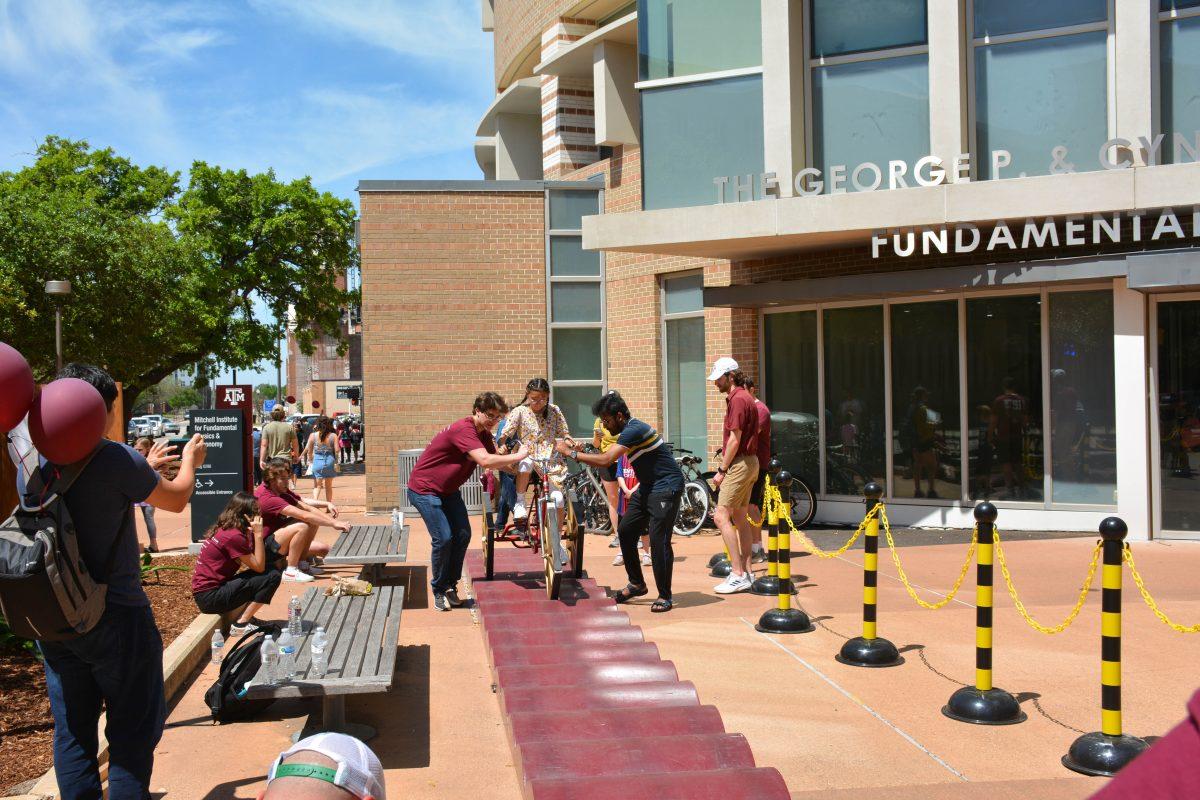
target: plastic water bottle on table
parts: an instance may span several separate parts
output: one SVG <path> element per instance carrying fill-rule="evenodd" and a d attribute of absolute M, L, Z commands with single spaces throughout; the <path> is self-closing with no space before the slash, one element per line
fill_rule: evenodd
<path fill-rule="evenodd" d="M 265 685 L 275 685 L 278 681 L 279 647 L 273 636 L 267 636 L 262 643 L 260 650 L 261 670 L 261 683 Z"/>
<path fill-rule="evenodd" d="M 296 671 L 296 657 L 297 639 L 291 635 L 290 630 L 285 630 L 280 636 L 278 644 L 280 671 L 285 681 L 294 680 Z"/>
<path fill-rule="evenodd" d="M 303 625 L 301 613 L 301 601 L 299 596 L 293 596 L 289 602 L 288 611 L 288 631 L 296 641 L 303 635 Z"/>
<path fill-rule="evenodd" d="M 310 646 L 311 654 L 311 671 L 313 676 L 317 678 L 323 678 L 328 670 L 327 637 L 323 627 L 317 627 L 312 638 Z"/>

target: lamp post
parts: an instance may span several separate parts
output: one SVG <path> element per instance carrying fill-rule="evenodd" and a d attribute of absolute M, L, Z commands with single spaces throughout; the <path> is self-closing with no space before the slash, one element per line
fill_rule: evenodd
<path fill-rule="evenodd" d="M 62 298 L 70 295 L 72 290 L 70 281 L 52 281 L 45 282 L 45 293 L 53 298 L 55 303 L 56 319 L 55 329 L 56 339 L 56 371 L 61 371 L 63 364 L 62 329 Z"/>

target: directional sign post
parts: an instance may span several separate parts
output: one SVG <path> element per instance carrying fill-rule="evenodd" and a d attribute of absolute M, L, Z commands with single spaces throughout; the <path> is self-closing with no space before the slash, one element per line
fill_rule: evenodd
<path fill-rule="evenodd" d="M 196 471 L 196 482 L 191 501 L 191 531 L 193 543 L 200 541 L 208 528 L 213 524 L 232 496 L 244 488 L 245 428 L 243 411 L 236 409 L 194 410 L 189 413 L 189 432 L 202 434 L 207 448 L 206 462 Z"/>
<path fill-rule="evenodd" d="M 252 386 L 248 384 L 240 385 L 216 385 L 216 409 L 240 409 L 243 414 L 244 424 L 243 428 L 244 442 L 243 446 L 244 460 L 242 473 L 245 481 L 243 488 L 248 491 L 253 491 L 253 463 L 251 459 L 258 455 L 252 453 L 253 402 L 252 393 Z"/>

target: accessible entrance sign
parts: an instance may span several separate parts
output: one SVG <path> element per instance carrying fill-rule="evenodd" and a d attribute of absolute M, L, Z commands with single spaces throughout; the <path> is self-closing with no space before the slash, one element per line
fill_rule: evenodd
<path fill-rule="evenodd" d="M 196 480 L 191 502 L 191 533 L 193 542 L 199 542 L 208 528 L 213 524 L 234 493 L 242 490 L 245 484 L 245 419 L 241 408 L 211 410 L 194 410 L 189 413 L 189 432 L 203 435 L 207 450 L 205 463 L 196 471 Z"/>

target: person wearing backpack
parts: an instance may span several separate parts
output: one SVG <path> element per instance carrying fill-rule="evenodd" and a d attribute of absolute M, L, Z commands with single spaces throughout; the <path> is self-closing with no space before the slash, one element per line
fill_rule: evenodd
<path fill-rule="evenodd" d="M 98 761 L 98 722 L 103 708 L 107 715 L 105 733 L 109 743 L 108 800 L 141 800 L 148 796 L 154 754 L 166 717 L 162 662 L 163 643 L 140 579 L 139 550 L 132 508 L 139 501 L 175 513 L 183 511 L 192 496 L 196 468 L 204 463 L 206 451 L 203 439 L 198 433 L 182 448 L 177 476 L 169 481 L 154 470 L 140 454 L 124 443 L 102 440 L 62 497 L 73 522 L 80 552 L 89 574 L 107 585 L 103 615 L 93 628 L 73 638 L 40 642 L 54 726 L 53 756 L 57 783 L 63 800 L 96 800 L 103 796 Z M 98 390 L 109 412 L 108 429 L 112 428 L 118 388 L 112 378 L 98 366 L 69 363 L 56 377 L 82 379 Z M 46 464 L 41 475 L 52 492 L 56 475 L 73 466 Z"/>

